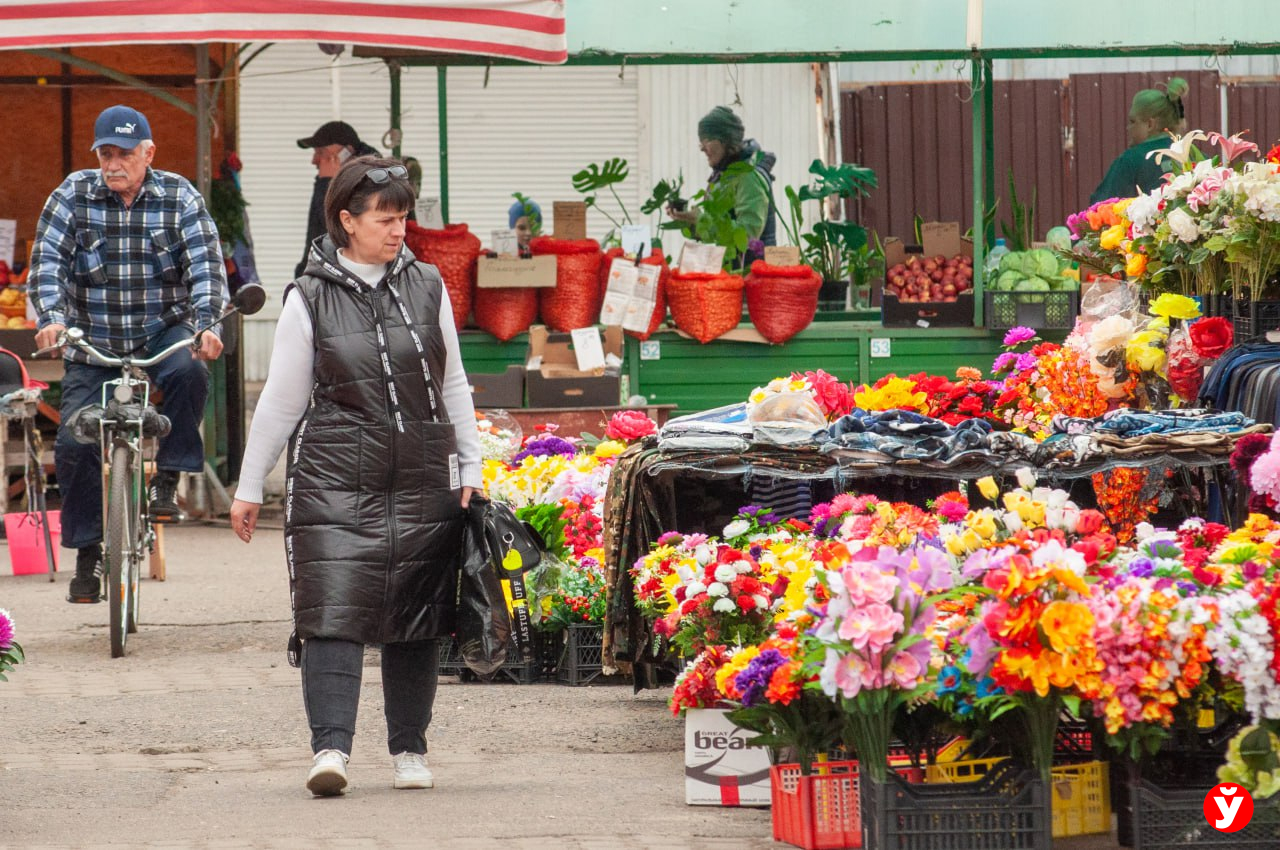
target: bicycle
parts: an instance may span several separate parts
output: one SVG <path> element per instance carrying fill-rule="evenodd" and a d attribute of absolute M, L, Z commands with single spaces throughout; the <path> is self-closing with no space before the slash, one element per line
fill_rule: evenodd
<path fill-rule="evenodd" d="M 104 577 L 109 602 L 111 657 L 117 658 L 125 655 L 128 634 L 137 633 L 140 596 L 139 578 L 143 559 L 154 547 L 155 531 L 149 516 L 144 459 L 153 442 L 168 433 L 169 421 L 150 403 L 150 385 L 144 371 L 182 350 L 198 348 L 201 335 L 235 314 L 253 315 L 265 304 L 265 290 L 255 283 L 240 287 L 221 317 L 195 333 L 193 338 L 176 342 L 150 357 L 118 356 L 100 350 L 88 343 L 81 328 L 66 328 L 55 345 L 36 352 L 36 356 L 70 346 L 84 352 L 95 365 L 120 368 L 120 377 L 104 383 L 102 404 L 81 408 L 67 424 L 78 441 L 100 443 L 105 467 L 103 546 Z"/>
<path fill-rule="evenodd" d="M 24 486 L 27 515 L 23 522 L 34 521 L 42 532 L 46 561 L 50 582 L 56 581 L 56 566 L 45 495 L 45 470 L 43 458 L 43 439 L 35 423 L 43 391 L 48 388 L 46 384 L 29 378 L 20 358 L 6 349 L 0 349 L 0 427 L 7 427 L 7 422 L 20 422 L 23 430 L 24 454 Z"/>

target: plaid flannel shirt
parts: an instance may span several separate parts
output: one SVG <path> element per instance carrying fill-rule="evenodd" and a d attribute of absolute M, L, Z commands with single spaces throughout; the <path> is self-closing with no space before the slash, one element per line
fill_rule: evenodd
<path fill-rule="evenodd" d="M 73 173 L 50 195 L 39 218 L 28 286 L 40 328 L 56 323 L 84 330 L 91 344 L 117 354 L 134 353 L 170 326 L 202 327 L 220 316 L 228 296 L 219 236 L 200 194 L 185 177 L 149 168 L 138 196 L 129 208 L 106 186 L 97 168 Z M 85 353 L 69 348 L 66 357 L 77 362 L 88 362 Z"/>

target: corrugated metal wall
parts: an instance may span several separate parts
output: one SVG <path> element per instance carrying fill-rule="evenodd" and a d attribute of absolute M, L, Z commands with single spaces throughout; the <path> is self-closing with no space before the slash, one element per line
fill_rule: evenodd
<path fill-rule="evenodd" d="M 1131 56 L 1078 58 L 997 60 L 992 63 L 995 80 L 1024 80 L 1035 79 L 1064 80 L 1074 75 L 1103 73 L 1107 74 L 1161 72 L 1166 76 L 1212 70 L 1224 76 L 1274 76 L 1280 74 L 1280 56 L 1256 55 L 1236 55 L 1212 57 L 1135 57 Z M 970 74 L 969 65 L 964 61 L 858 62 L 836 63 L 841 84 L 852 86 L 900 82 L 967 82 Z"/>
<path fill-rule="evenodd" d="M 1009 169 L 1021 203 L 1029 203 L 1034 189 L 1037 237 L 1085 205 L 1110 163 L 1125 148 L 1127 111 L 1134 92 L 1165 82 L 1166 73 L 1078 74 L 1065 81 L 1035 79 L 995 81 L 993 95 L 994 170 L 998 223 L 1010 220 Z M 968 82 L 877 85 L 848 90 L 842 95 L 845 157 L 877 170 L 881 187 L 859 205 L 861 221 L 881 234 L 909 238 L 915 214 L 927 220 L 959 220 L 967 228 L 972 222 L 972 133 Z M 1192 87 L 1185 100 L 1189 128 L 1214 129 L 1222 125 L 1218 74 L 1213 71 L 1179 72 Z M 1273 88 L 1234 88 L 1231 123 L 1234 128 L 1280 125 L 1280 116 L 1267 112 L 1267 104 L 1278 103 Z"/>

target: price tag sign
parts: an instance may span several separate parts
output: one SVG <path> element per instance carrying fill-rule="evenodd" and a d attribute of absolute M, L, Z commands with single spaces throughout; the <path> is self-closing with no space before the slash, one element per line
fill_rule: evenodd
<path fill-rule="evenodd" d="M 419 197 L 416 204 L 415 213 L 416 221 L 421 226 L 427 229 L 440 230 L 444 229 L 445 224 L 442 215 L 441 199 L 437 196 Z"/>
<path fill-rule="evenodd" d="M 797 246 L 765 246 L 764 251 L 764 260 L 767 264 L 775 266 L 796 266 L 800 264 L 800 252 Z"/>
<path fill-rule="evenodd" d="M 605 359 L 599 331 L 594 327 L 574 329 L 570 332 L 578 369 L 582 372 L 591 372 L 603 370 L 605 366 Z"/>
<path fill-rule="evenodd" d="M 587 210 L 585 203 L 556 201 L 553 205 L 553 215 L 554 237 L 561 239 L 585 239 L 587 230 L 586 219 Z"/>
<path fill-rule="evenodd" d="M 621 228 L 621 246 L 625 254 L 633 256 L 638 260 L 648 255 L 651 243 L 650 230 L 648 224 L 624 224 Z"/>
<path fill-rule="evenodd" d="M 491 249 L 500 256 L 514 257 L 519 254 L 518 237 L 514 229 L 497 229 L 492 231 L 491 244 Z"/>

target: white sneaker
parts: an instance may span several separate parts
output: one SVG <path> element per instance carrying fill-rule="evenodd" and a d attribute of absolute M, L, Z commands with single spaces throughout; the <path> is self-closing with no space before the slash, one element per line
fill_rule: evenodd
<path fill-rule="evenodd" d="M 392 757 L 395 770 L 393 787 L 397 789 L 425 789 L 433 787 L 433 775 L 427 764 L 425 755 L 409 752 L 402 752 Z"/>
<path fill-rule="evenodd" d="M 347 784 L 346 766 L 349 756 L 335 749 L 325 749 L 315 754 L 313 766 L 307 777 L 306 787 L 316 797 L 341 795 Z"/>

